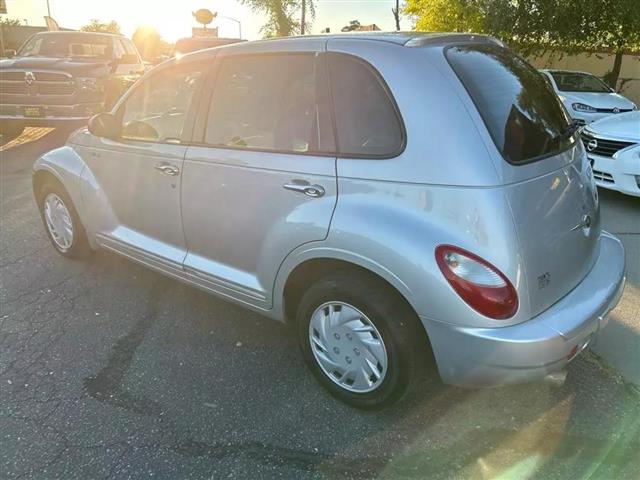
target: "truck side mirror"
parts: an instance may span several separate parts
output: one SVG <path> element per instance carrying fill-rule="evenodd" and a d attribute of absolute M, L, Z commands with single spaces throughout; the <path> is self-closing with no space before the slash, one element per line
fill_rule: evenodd
<path fill-rule="evenodd" d="M 9 58 L 14 58 L 16 55 L 16 50 L 12 49 L 6 49 L 5 52 L 6 57 Z"/>

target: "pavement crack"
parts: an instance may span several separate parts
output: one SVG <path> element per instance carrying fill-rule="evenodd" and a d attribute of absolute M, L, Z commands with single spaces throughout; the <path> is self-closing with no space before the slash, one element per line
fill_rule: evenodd
<path fill-rule="evenodd" d="M 157 320 L 157 304 L 161 297 L 161 289 L 158 283 L 152 287 L 151 296 L 151 308 L 146 314 L 139 318 L 129 333 L 118 340 L 111 350 L 107 363 L 95 376 L 89 377 L 84 380 L 84 385 L 87 392 L 94 399 L 144 415 L 158 415 L 162 412 L 160 406 L 154 401 L 136 396 L 122 388 L 123 380 L 134 358 L 136 351 L 153 325 Z"/>

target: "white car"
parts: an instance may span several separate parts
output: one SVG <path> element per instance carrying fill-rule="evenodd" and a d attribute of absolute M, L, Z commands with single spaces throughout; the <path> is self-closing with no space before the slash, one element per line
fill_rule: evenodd
<path fill-rule="evenodd" d="M 583 129 L 581 134 L 593 171 L 595 181 L 598 186 L 618 191 L 630 195 L 640 197 L 640 111 L 635 111 L 613 116 L 611 116 L 590 124 Z"/>
<path fill-rule="evenodd" d="M 579 123 L 585 125 L 611 115 L 637 110 L 637 106 L 630 100 L 617 93 L 599 78 L 591 74 L 584 72 L 556 70 L 541 70 L 541 71 L 563 103 L 571 117 Z"/>

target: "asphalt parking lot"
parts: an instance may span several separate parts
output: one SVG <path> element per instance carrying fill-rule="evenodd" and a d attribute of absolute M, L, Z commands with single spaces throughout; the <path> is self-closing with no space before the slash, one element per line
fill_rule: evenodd
<path fill-rule="evenodd" d="M 64 259 L 49 246 L 32 197 L 30 167 L 39 154 L 64 143 L 66 132 L 30 128 L 21 138 L 0 148 L 0 478 L 296 478 L 549 478 L 640 479 L 640 231 L 640 200 L 609 192 L 600 192 L 604 227 L 620 236 L 627 250 L 628 282 L 624 297 L 594 349 L 571 362 L 566 383 L 561 387 L 540 383 L 488 390 L 463 390 L 428 381 L 421 392 L 390 410 L 369 413 L 351 409 L 328 396 L 305 369 L 292 332 L 286 327 L 168 279 L 111 254 L 99 251 L 85 264 Z"/>

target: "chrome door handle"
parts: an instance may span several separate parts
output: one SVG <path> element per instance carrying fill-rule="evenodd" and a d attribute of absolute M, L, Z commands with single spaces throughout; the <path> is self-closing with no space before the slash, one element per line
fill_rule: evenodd
<path fill-rule="evenodd" d="M 308 196 L 316 198 L 321 197 L 325 194 L 325 189 L 321 186 L 316 184 L 312 185 L 305 181 L 294 181 L 284 184 L 283 188 L 293 191 L 303 193 Z"/>
<path fill-rule="evenodd" d="M 172 165 L 166 164 L 157 164 L 153 167 L 157 170 L 163 173 L 171 176 L 175 176 L 179 175 L 180 171 L 179 168 Z"/>

